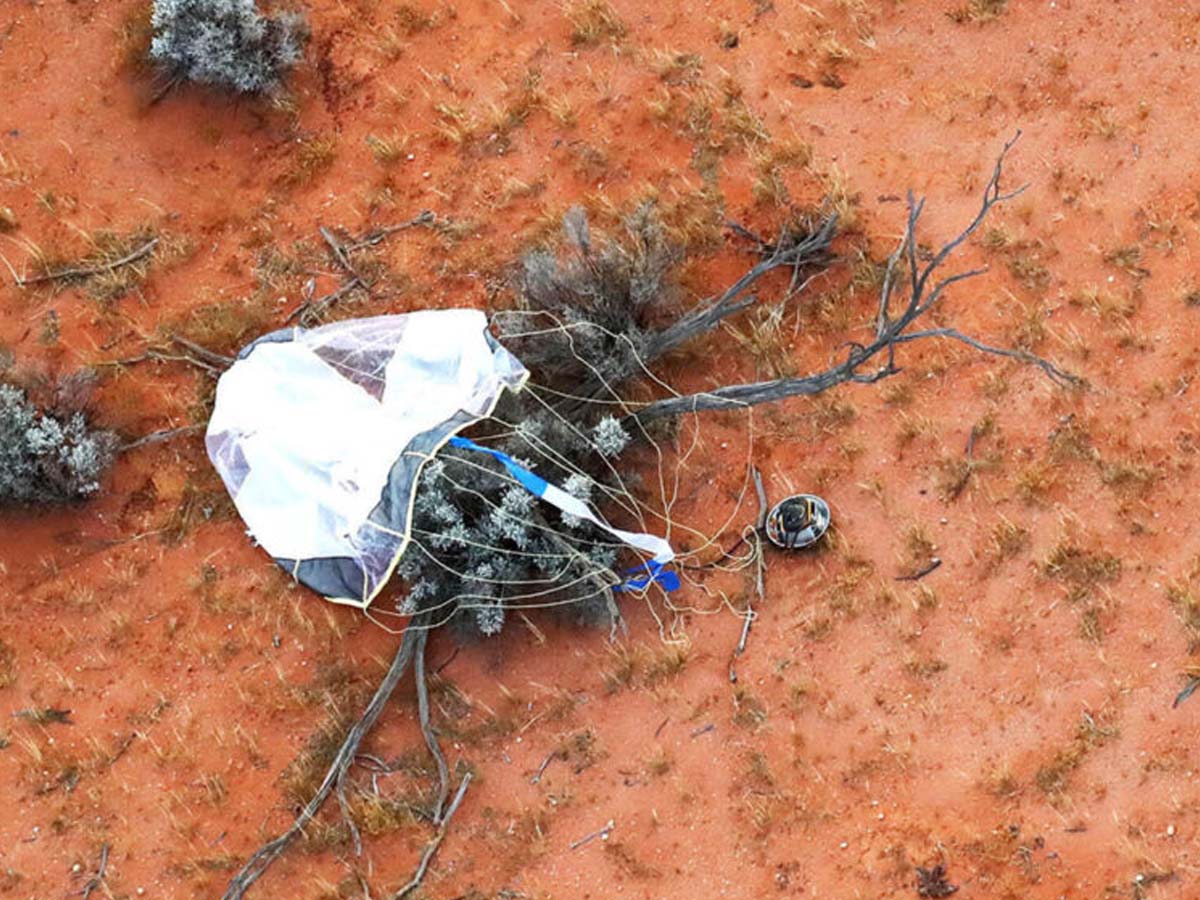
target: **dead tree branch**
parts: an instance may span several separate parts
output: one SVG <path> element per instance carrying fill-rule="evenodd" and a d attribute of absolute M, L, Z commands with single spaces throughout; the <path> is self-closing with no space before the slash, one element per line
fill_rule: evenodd
<path fill-rule="evenodd" d="M 90 877 L 81 890 L 76 893 L 84 899 L 88 900 L 94 891 L 105 886 L 106 872 L 111 846 L 107 843 L 102 844 L 100 860 L 96 873 Z"/>
<path fill-rule="evenodd" d="M 472 778 L 471 772 L 467 772 L 464 776 L 453 799 L 448 807 L 434 836 L 425 847 L 415 873 L 407 884 L 394 894 L 392 900 L 402 900 L 409 895 L 421 885 L 432 859 L 447 834 L 450 822 L 461 803 Z"/>
<path fill-rule="evenodd" d="M 430 708 L 425 667 L 425 661 L 428 630 L 422 628 L 417 638 L 418 644 L 415 652 L 414 669 L 420 726 L 427 746 L 436 763 L 439 779 L 439 792 L 432 813 L 432 820 L 435 825 L 441 825 L 443 812 L 449 792 L 449 772 L 446 760 L 433 731 L 430 719 Z"/>
<path fill-rule="evenodd" d="M 917 227 L 925 203 L 909 193 L 907 224 L 899 245 L 888 261 L 874 324 L 874 336 L 870 344 L 851 342 L 844 360 L 822 371 L 805 376 L 726 386 L 715 390 L 655 401 L 630 417 L 644 423 L 661 417 L 708 410 L 741 408 L 791 397 L 817 394 L 847 382 L 871 384 L 900 371 L 895 362 L 895 350 L 898 345 L 934 338 L 954 339 L 982 352 L 1036 365 L 1057 384 L 1071 386 L 1080 384 L 1082 380 L 1040 357 L 1023 350 L 994 347 L 951 328 L 909 329 L 934 306 L 949 287 L 982 273 L 985 269 L 973 269 L 939 279 L 939 270 L 955 250 L 977 230 L 993 207 L 1022 193 L 1023 187 L 1005 193 L 999 188 L 1004 160 L 1020 133 L 1003 147 L 984 191 L 979 212 L 963 231 L 944 244 L 926 265 L 920 265 L 917 252 Z M 898 311 L 893 311 L 893 292 L 899 280 L 898 271 L 902 265 L 907 268 L 909 297 Z M 733 292 L 764 264 L 760 263 L 726 293 Z M 882 356 L 882 362 L 867 368 Z"/>
<path fill-rule="evenodd" d="M 156 236 L 128 254 L 116 260 L 106 263 L 83 267 L 74 267 L 48 272 L 32 277 L 16 277 L 16 286 L 23 287 L 53 281 L 82 279 L 105 273 L 138 261 L 152 253 L 160 239 Z"/>
<path fill-rule="evenodd" d="M 760 603 L 765 602 L 765 579 L 766 559 L 763 551 L 762 540 L 769 508 L 761 474 L 757 467 L 752 467 L 751 471 L 759 505 L 754 532 L 755 591 Z M 729 664 L 729 679 L 731 683 L 736 683 L 738 679 L 736 668 L 737 659 L 745 652 L 752 623 L 756 616 L 753 600 L 748 598 L 743 618 L 743 624 L 739 640 Z"/>
<path fill-rule="evenodd" d="M 417 650 L 420 635 L 425 633 L 428 623 L 427 618 L 423 616 L 415 619 L 406 630 L 391 666 L 361 717 L 350 730 L 334 758 L 319 788 L 288 829 L 254 853 L 227 887 L 221 900 L 239 900 L 314 818 L 330 795 L 340 785 L 358 753 L 360 745 L 379 717 Z"/>
<path fill-rule="evenodd" d="M 348 294 L 359 289 L 370 292 L 371 285 L 356 268 L 351 255 L 354 251 L 377 245 L 390 235 L 415 227 L 434 224 L 437 219 L 433 212 L 425 210 L 409 221 L 380 227 L 372 230 L 359 239 L 343 242 L 327 227 L 318 225 L 318 232 L 328 247 L 335 263 L 347 274 L 346 280 L 330 293 L 314 299 L 310 280 L 303 302 L 286 317 L 285 324 L 299 320 L 301 325 L 307 326 L 318 320 L 323 313 Z"/>
<path fill-rule="evenodd" d="M 123 453 L 139 447 L 167 441 L 181 435 L 203 430 L 205 426 L 201 424 L 197 424 L 174 428 L 157 430 L 123 445 L 119 448 L 119 452 Z"/>
<path fill-rule="evenodd" d="M 651 338 L 643 361 L 651 362 L 694 338 L 715 328 L 723 319 L 754 304 L 757 299 L 753 296 L 746 296 L 751 287 L 769 272 L 782 268 L 791 268 L 795 272 L 820 264 L 828 258 L 830 245 L 836 232 L 837 215 L 828 215 L 810 234 L 798 239 L 783 235 L 775 245 L 763 244 L 756 236 L 750 238 L 758 241 L 762 252 L 768 254 L 718 297 L 703 304 Z M 743 228 L 735 233 L 748 234 Z"/>
<path fill-rule="evenodd" d="M 233 364 L 235 358 L 217 353 L 177 334 L 173 334 L 169 336 L 173 342 L 201 358 L 214 365 L 226 368 Z"/>

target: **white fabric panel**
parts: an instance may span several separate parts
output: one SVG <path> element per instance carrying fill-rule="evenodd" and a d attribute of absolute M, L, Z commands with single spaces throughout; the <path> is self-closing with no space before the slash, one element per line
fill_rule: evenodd
<path fill-rule="evenodd" d="M 519 388 L 528 373 L 514 357 L 485 339 L 486 316 L 479 310 L 432 310 L 397 316 L 374 317 L 297 332 L 293 341 L 260 343 L 221 376 L 207 433 L 209 454 L 222 476 L 250 533 L 274 557 L 284 559 L 360 557 L 354 538 L 379 501 L 393 465 L 414 437 L 466 412 L 459 428 L 490 413 L 503 387 Z M 396 556 L 403 550 L 404 536 L 397 540 Z"/>
<path fill-rule="evenodd" d="M 665 564 L 674 560 L 675 556 L 670 544 L 664 539 L 647 533 L 635 533 L 614 528 L 596 515 L 586 503 L 552 484 L 548 484 L 541 496 L 545 501 L 571 515 L 589 521 L 628 544 L 651 555 L 655 562 Z"/>

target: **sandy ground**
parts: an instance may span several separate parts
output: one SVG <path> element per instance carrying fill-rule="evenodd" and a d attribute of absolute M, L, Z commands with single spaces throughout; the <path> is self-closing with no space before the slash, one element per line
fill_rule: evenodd
<path fill-rule="evenodd" d="M 1088 391 L 1062 390 L 1033 369 L 946 345 L 903 350 L 901 376 L 743 417 L 709 418 L 681 471 L 680 520 L 711 530 L 732 512 L 748 459 L 764 469 L 772 496 L 809 488 L 830 499 L 838 532 L 818 553 L 770 556 L 765 600 L 731 685 L 728 662 L 742 623 L 714 592 L 743 604 L 749 581 L 711 578 L 664 605 L 627 604 L 629 636 L 617 643 L 534 614 L 485 644 L 432 640 L 437 716 L 452 764 L 476 778 L 422 890 L 426 898 L 916 898 L 918 866 L 942 865 L 961 898 L 1181 898 L 1198 896 L 1197 698 L 1171 709 L 1200 637 L 1200 567 L 1189 504 L 1200 488 L 1191 382 L 1197 371 L 1195 76 L 1199 17 L 1177 2 L 1013 2 L 990 18 L 985 2 L 614 2 L 616 18 L 579 29 L 557 3 L 493 0 L 447 5 L 312 0 L 312 41 L 284 102 L 248 101 L 182 88 L 153 103 L 154 83 L 136 62 L 146 31 L 141 0 L 8 0 L 0 6 L 0 207 L 12 212 L 0 251 L 17 271 L 86 254 L 100 233 L 155 228 L 163 243 L 143 278 L 59 290 L 0 287 L 0 340 L 27 377 L 136 357 L 173 329 L 223 351 L 282 322 L 311 276 L 323 292 L 338 283 L 315 234 L 319 224 L 361 231 L 432 209 L 449 225 L 395 236 L 377 253 L 381 291 L 349 301 L 340 315 L 511 302 L 508 275 L 522 249 L 553 233 L 566 207 L 584 202 L 598 227 L 650 195 L 697 254 L 683 275 L 688 302 L 718 289 L 746 263 L 731 242 L 703 249 L 721 215 L 768 231 L 781 221 L 785 194 L 806 203 L 830 191 L 849 217 L 841 264 L 790 311 L 784 343 L 757 358 L 728 337 L 664 374 L 693 389 L 779 365 L 798 372 L 821 367 L 839 342 L 860 337 L 873 309 L 870 288 L 846 288 L 859 251 L 881 260 L 901 233 L 907 189 L 928 197 L 922 240 L 934 246 L 969 221 L 1002 142 L 1022 129 L 1006 178 L 1029 187 L 964 248 L 955 265 L 990 270 L 949 293 L 940 319 L 995 343 L 1030 347 L 1087 378 Z M 214 897 L 257 843 L 290 821 L 323 730 L 356 715 L 398 642 L 362 616 L 295 589 L 246 539 L 194 434 L 124 453 L 102 498 L 58 513 L 0 513 L 0 786 L 0 893 L 49 899 L 80 891 L 109 846 L 103 897 Z M 411 688 L 401 689 L 368 746 L 400 769 L 378 782 L 384 802 L 363 810 L 364 854 L 356 858 L 335 816 L 271 869 L 253 897 L 384 897 L 407 880 L 430 829 L 402 812 L 427 784 Z M 128 438 L 196 421 L 212 388 L 206 374 L 171 362 L 105 366 L 94 415 Z M 920 582 L 895 582 L 933 555 L 944 564 Z M 69 722 L 34 722 L 20 710 L 70 709 Z M 570 846 L 612 822 L 608 838 Z"/>

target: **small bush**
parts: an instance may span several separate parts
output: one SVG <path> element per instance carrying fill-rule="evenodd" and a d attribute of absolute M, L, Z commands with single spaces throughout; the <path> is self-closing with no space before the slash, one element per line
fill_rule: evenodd
<path fill-rule="evenodd" d="M 259 93 L 276 88 L 287 70 L 300 59 L 307 31 L 303 17 L 296 13 L 283 13 L 271 19 L 259 14 L 255 0 L 154 0 L 152 23 L 155 33 L 149 56 L 167 70 L 172 78 L 217 86 L 245 93 Z"/>
<path fill-rule="evenodd" d="M 28 398 L 23 390 L 13 385 L 0 383 L 0 506 L 12 504 L 46 504 L 67 502 L 88 497 L 99 490 L 99 480 L 110 465 L 115 451 L 115 437 L 109 433 L 90 429 L 83 413 L 77 410 L 61 412 L 38 409 Z"/>
<path fill-rule="evenodd" d="M 578 623 L 610 623 L 616 606 L 609 586 L 619 579 L 621 545 L 586 520 L 551 511 L 498 467 L 472 451 L 446 445 L 422 471 L 413 510 L 413 540 L 396 569 L 408 588 L 399 610 L 407 614 L 427 612 L 435 623 L 448 622 L 461 637 L 491 636 L 503 630 L 508 610 L 539 606 L 558 607 Z M 530 253 L 524 261 L 520 286 L 523 312 L 498 318 L 501 340 L 538 375 L 542 384 L 559 386 L 572 395 L 593 379 L 617 389 L 637 374 L 654 332 L 652 320 L 666 298 L 674 295 L 674 265 L 680 254 L 666 240 L 653 207 L 638 208 L 624 223 L 624 234 L 611 239 L 593 235 L 581 208 L 567 213 L 562 246 Z M 634 437 L 604 404 L 585 403 L 568 413 L 545 404 L 532 389 L 502 396 L 490 420 L 510 430 L 489 442 L 529 469 L 596 508 L 620 515 L 633 504 L 619 467 Z"/>

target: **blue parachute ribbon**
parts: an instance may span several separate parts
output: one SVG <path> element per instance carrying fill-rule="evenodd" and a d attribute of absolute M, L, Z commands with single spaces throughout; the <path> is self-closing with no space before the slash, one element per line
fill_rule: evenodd
<path fill-rule="evenodd" d="M 624 573 L 628 575 L 645 570 L 650 573 L 648 577 L 628 579 L 611 589 L 618 593 L 643 589 L 652 583 L 657 583 L 666 591 L 671 592 L 679 589 L 681 584 L 678 574 L 672 570 L 666 569 L 664 565 L 654 560 L 649 560 L 642 564 L 629 569 Z"/>
<path fill-rule="evenodd" d="M 553 495 L 558 494 L 562 503 L 576 503 L 560 489 L 520 465 L 508 455 L 500 451 L 480 445 L 464 437 L 454 436 L 447 441 L 453 447 L 484 453 L 499 462 L 516 481 L 532 494 L 557 505 Z M 680 581 L 677 573 L 666 568 L 665 563 L 657 559 L 651 559 L 628 570 L 626 576 L 641 572 L 649 573 L 641 577 L 629 578 L 612 588 L 615 593 L 641 590 L 655 582 L 667 591 L 679 590 Z M 647 536 L 619 532 L 587 510 L 586 515 L 597 525 L 619 537 L 625 536 L 622 540 L 635 539 Z M 669 553 L 669 548 L 662 541 L 665 551 Z"/>
<path fill-rule="evenodd" d="M 449 439 L 449 444 L 460 449 L 467 449 L 484 453 L 492 457 L 503 465 L 510 475 L 531 493 L 539 497 L 545 496 L 549 484 L 539 476 L 519 465 L 508 455 L 500 451 L 480 445 L 466 438 L 455 436 Z"/>

